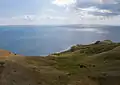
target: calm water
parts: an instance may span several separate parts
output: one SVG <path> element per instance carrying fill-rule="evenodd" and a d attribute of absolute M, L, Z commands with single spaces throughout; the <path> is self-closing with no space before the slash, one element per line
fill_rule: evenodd
<path fill-rule="evenodd" d="M 75 44 L 88 44 L 94 41 L 99 40 L 110 39 L 114 41 L 119 42 L 120 40 L 120 27 L 118 26 L 87 26 L 77 25 L 75 26 L 55 26 L 1 26 L 0 29 L 0 48 L 3 49 L 9 50 L 15 53 L 29 56 L 30 55 L 36 55 L 34 56 L 41 55 L 47 55 L 54 52 L 58 52 L 66 49 L 72 45 Z"/>

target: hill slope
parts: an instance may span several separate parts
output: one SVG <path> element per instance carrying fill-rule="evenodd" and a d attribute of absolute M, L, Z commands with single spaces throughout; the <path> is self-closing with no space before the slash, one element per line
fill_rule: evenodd
<path fill-rule="evenodd" d="M 3 66 L 0 66 L 0 85 L 120 85 L 120 66 L 119 68 L 120 62 L 120 44 L 118 43 L 111 43 L 113 42 L 107 43 L 110 41 L 104 41 L 106 42 L 95 43 L 88 45 L 77 45 L 70 48 L 72 49 L 59 53 L 52 54 L 46 57 L 32 56 L 27 57 L 18 55 L 16 55 L 13 53 L 9 53 L 8 51 L 4 51 L 8 53 L 7 55 L 2 55 L 3 51 L 1 51 L 1 53 L 0 51 L 2 57 L 0 58 L 1 62 L 0 63 L 1 65 L 4 64 Z"/>

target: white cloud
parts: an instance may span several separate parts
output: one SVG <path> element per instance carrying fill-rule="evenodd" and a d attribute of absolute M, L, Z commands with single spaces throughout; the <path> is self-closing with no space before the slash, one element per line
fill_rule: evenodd
<path fill-rule="evenodd" d="M 113 12 L 109 10 L 96 8 L 95 6 L 91 6 L 93 7 L 83 8 L 77 8 L 81 11 L 90 12 L 94 12 L 107 13 L 111 13 Z"/>
<path fill-rule="evenodd" d="M 34 15 L 23 15 L 19 16 L 15 16 L 10 19 L 17 20 L 34 20 L 36 16 Z"/>
<path fill-rule="evenodd" d="M 65 16 L 61 16 L 57 15 L 59 16 L 55 15 L 57 16 L 49 15 L 26 15 L 16 16 L 9 18 L 0 18 L 0 25 L 58 25 L 73 24 L 102 24 L 107 25 L 105 24 L 112 25 L 119 25 L 120 19 L 119 16 L 117 16 L 111 19 L 106 19 L 100 20 L 100 17 L 92 16 L 94 15 L 90 15 L 88 14 L 87 16 L 87 12 L 84 16 L 85 17 L 80 18 L 77 14 L 73 13 L 72 14 L 68 14 L 68 17 L 67 15 Z M 103 33 L 98 31 L 97 30 L 91 29 L 86 29 L 82 30 L 84 29 L 81 30 L 77 29 L 77 31 L 92 31 L 90 32 L 95 31 L 99 33 Z"/>
<path fill-rule="evenodd" d="M 58 16 L 46 15 L 48 14 L 44 15 L 46 14 L 42 15 L 26 15 L 16 16 L 9 18 L 0 18 L 0 24 L 3 25 L 44 25 L 48 24 L 51 25 L 60 24 L 64 24 L 64 20 L 68 19 L 66 17 Z"/>
<path fill-rule="evenodd" d="M 111 10 L 104 9 L 100 9 L 93 6 L 92 7 L 84 8 L 78 8 L 76 11 L 77 15 L 82 19 L 86 19 L 90 20 L 90 19 L 92 20 L 95 19 L 93 20 L 97 19 L 101 20 L 102 19 L 114 18 L 114 14 L 113 13 Z"/>
<path fill-rule="evenodd" d="M 111 18 L 105 18 L 102 16 L 96 16 L 89 12 L 109 13 L 113 13 L 109 10 L 103 9 L 104 10 L 94 7 L 93 5 L 92 7 L 84 8 L 79 8 L 76 10 L 72 9 L 74 10 L 65 11 L 63 8 L 63 10 L 59 10 L 50 8 L 44 11 L 40 14 L 32 15 L 28 15 L 14 16 L 10 18 L 0 18 L 0 24 L 15 25 L 22 25 L 20 24 L 25 25 L 47 25 L 45 24 L 54 25 L 58 25 L 73 24 L 102 24 L 106 25 L 104 24 L 113 25 L 120 25 L 119 22 L 120 22 L 120 18 L 119 18 L 120 16 L 116 16 Z M 99 32 L 98 31 L 96 32 L 101 33 L 103 32 Z"/>
<path fill-rule="evenodd" d="M 73 4 L 77 3 L 76 2 L 76 0 L 53 0 L 53 2 L 52 3 L 59 6 L 67 6 Z"/>
<path fill-rule="evenodd" d="M 100 0 L 100 3 L 103 4 L 115 4 L 118 3 L 114 0 Z"/>

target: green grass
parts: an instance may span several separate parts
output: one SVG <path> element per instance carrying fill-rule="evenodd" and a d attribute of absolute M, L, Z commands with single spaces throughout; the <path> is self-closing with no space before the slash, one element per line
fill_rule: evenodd
<path fill-rule="evenodd" d="M 49 67 L 59 71 L 63 72 L 66 76 L 62 78 L 67 78 L 67 80 L 66 81 L 62 80 L 61 79 L 61 83 L 63 81 L 64 82 L 63 85 L 68 85 L 70 82 L 70 85 L 99 85 L 98 83 L 102 83 L 101 85 L 106 85 L 104 80 L 103 82 L 102 79 L 103 79 L 114 76 L 115 78 L 116 74 L 118 76 L 120 76 L 120 56 L 120 44 L 118 43 L 102 43 L 100 44 L 81 45 L 78 45 L 71 47 L 72 48 L 64 52 L 59 53 L 55 53 L 46 57 L 38 58 L 40 57 L 32 58 L 34 57 L 29 57 L 26 59 L 28 64 L 38 66 L 38 67 L 43 66 L 49 66 Z M 81 68 L 81 65 L 83 65 L 86 67 Z M 79 80 L 80 78 L 81 82 L 79 82 Z M 59 82 L 59 80 L 58 80 L 55 82 Z M 56 85 L 58 84 L 54 84 L 52 85 Z M 118 82 L 120 83 L 119 81 L 116 82 Z M 81 83 L 82 82 L 84 83 Z"/>

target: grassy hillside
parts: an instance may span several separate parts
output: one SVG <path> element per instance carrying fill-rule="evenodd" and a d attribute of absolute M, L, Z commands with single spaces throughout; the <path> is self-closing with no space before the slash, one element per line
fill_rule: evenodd
<path fill-rule="evenodd" d="M 106 41 L 101 41 L 88 45 L 78 45 L 71 47 L 72 48 L 68 50 L 60 53 L 56 53 L 49 55 L 46 57 L 32 56 L 26 57 L 12 54 L 11 56 L 5 58 L 5 65 L 2 67 L 0 67 L 0 75 L 1 73 L 0 79 L 3 81 L 0 81 L 0 85 L 120 85 L 120 44 L 118 43 L 114 43 L 108 40 Z"/>

